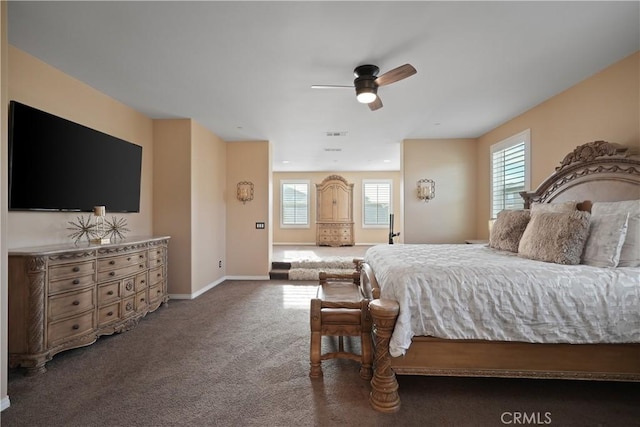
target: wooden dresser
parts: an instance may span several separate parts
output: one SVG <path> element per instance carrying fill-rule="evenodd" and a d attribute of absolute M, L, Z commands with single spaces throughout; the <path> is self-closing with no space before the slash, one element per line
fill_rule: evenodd
<path fill-rule="evenodd" d="M 317 244 L 321 246 L 350 246 L 354 245 L 353 221 L 353 184 L 349 184 L 344 178 L 338 175 L 331 175 L 324 179 L 321 184 L 316 184 L 317 206 L 316 214 L 317 234 Z"/>
<path fill-rule="evenodd" d="M 167 253 L 169 237 L 135 237 L 109 244 L 58 245 L 9 250 L 9 321 L 9 367 L 27 367 L 27 374 L 46 372 L 45 363 L 58 353 L 68 349 L 89 345 L 102 335 L 125 331 L 135 327 L 141 318 L 168 302 L 167 283 Z"/>

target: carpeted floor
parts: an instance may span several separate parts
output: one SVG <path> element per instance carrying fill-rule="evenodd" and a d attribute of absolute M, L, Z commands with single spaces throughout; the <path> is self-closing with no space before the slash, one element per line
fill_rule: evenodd
<path fill-rule="evenodd" d="M 350 425 L 394 426 L 494 426 L 522 424 L 523 414 L 538 424 L 565 426 L 640 426 L 640 384 L 566 381 L 417 377 L 399 377 L 402 410 L 395 414 L 381 414 L 372 410 L 368 402 L 369 384 L 359 378 L 357 363 L 346 360 L 323 361 L 324 379 L 312 380 L 308 377 L 309 325 L 309 300 L 315 292 L 315 283 L 284 281 L 227 281 L 192 301 L 175 301 L 144 318 L 136 328 L 126 333 L 101 338 L 92 346 L 61 353 L 48 363 L 48 373 L 34 377 L 25 377 L 18 371 L 10 371 L 8 387 L 11 406 L 0 414 L 1 426 L 83 426 L 335 426 Z"/>

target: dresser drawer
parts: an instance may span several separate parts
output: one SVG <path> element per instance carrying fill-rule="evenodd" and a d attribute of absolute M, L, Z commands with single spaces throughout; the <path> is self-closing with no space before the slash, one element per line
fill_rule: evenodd
<path fill-rule="evenodd" d="M 93 310 L 88 312 L 59 322 L 54 322 L 49 325 L 47 332 L 48 343 L 50 347 L 63 343 L 71 338 L 89 333 L 95 329 L 95 315 Z"/>
<path fill-rule="evenodd" d="M 137 312 L 145 310 L 148 306 L 148 298 L 146 290 L 145 291 L 139 292 L 136 295 L 136 308 Z"/>
<path fill-rule="evenodd" d="M 56 295 L 48 298 L 48 316 L 49 320 L 53 321 L 80 313 L 95 308 L 94 288 L 90 288 L 85 290 Z"/>
<path fill-rule="evenodd" d="M 76 277 L 71 277 L 59 280 L 49 282 L 49 293 L 52 294 L 57 293 L 63 291 L 78 289 L 89 286 L 94 285 L 95 281 L 94 278 L 94 274 L 82 276 Z"/>
<path fill-rule="evenodd" d="M 95 272 L 95 261 L 84 261 L 86 262 L 65 264 L 54 266 L 49 268 L 48 276 L 49 281 L 55 281 L 59 279 L 71 277 L 76 277 L 80 276 L 91 275 Z"/>
<path fill-rule="evenodd" d="M 120 288 L 120 282 L 116 281 L 101 285 L 98 288 L 98 306 L 100 307 L 111 302 L 115 300 L 119 300 L 121 295 Z"/>
<path fill-rule="evenodd" d="M 135 290 L 138 292 L 147 289 L 148 281 L 146 272 L 136 275 L 135 280 Z"/>
<path fill-rule="evenodd" d="M 154 304 L 156 302 L 160 299 L 161 299 L 162 295 L 163 282 L 161 282 L 156 284 L 149 289 L 149 302 L 150 304 Z"/>
<path fill-rule="evenodd" d="M 164 270 L 162 266 L 160 266 L 149 270 L 149 285 L 152 286 L 157 283 L 163 280 L 164 280 Z"/>
<path fill-rule="evenodd" d="M 115 269 L 119 269 L 125 267 L 142 263 L 143 264 L 146 259 L 147 255 L 145 251 L 136 252 L 127 254 L 98 260 L 98 271 L 102 272 Z"/>
<path fill-rule="evenodd" d="M 137 272 L 142 271 L 146 268 L 146 263 L 143 262 L 125 267 L 108 271 L 98 271 L 98 282 L 109 281 L 122 278 L 127 276 L 136 274 Z"/>
<path fill-rule="evenodd" d="M 149 250 L 148 253 L 148 260 L 164 259 L 165 249 L 161 247 L 157 247 L 159 248 L 154 248 Z"/>
<path fill-rule="evenodd" d="M 98 313 L 98 325 L 101 326 L 107 324 L 120 318 L 120 302 L 117 302 L 110 304 L 103 307 L 99 308 Z"/>
<path fill-rule="evenodd" d="M 122 284 L 121 291 L 121 296 L 124 297 L 128 297 L 134 294 L 135 294 L 136 289 L 135 284 L 135 277 L 130 277 L 125 279 L 120 283 Z"/>
<path fill-rule="evenodd" d="M 122 300 L 121 305 L 121 315 L 123 318 L 131 315 L 135 313 L 135 296 L 133 296 Z"/>

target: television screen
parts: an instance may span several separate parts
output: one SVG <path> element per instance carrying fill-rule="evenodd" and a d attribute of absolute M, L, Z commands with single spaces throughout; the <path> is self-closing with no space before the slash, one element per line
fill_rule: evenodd
<path fill-rule="evenodd" d="M 107 212 L 139 212 L 141 173 L 142 147 L 20 103 L 11 100 L 9 123 L 9 210 L 78 211 L 92 211 L 94 206 L 106 206 Z"/>

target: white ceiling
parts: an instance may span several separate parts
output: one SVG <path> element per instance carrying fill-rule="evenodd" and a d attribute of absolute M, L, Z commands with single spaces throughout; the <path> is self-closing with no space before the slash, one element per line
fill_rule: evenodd
<path fill-rule="evenodd" d="M 270 140 L 273 145 L 273 171 L 368 171 L 400 169 L 400 141 L 410 138 L 475 138 L 640 49 L 640 3 L 636 1 L 618 2 L 390 2 L 310 1 L 290 2 L 201 2 L 57 2 L 10 1 L 9 6 L 9 43 L 153 118 L 192 118 L 225 140 Z M 351 85 L 355 66 L 368 63 L 380 66 L 381 73 L 410 62 L 418 74 L 378 90 L 385 107 L 375 112 L 357 102 L 353 91 L 310 89 L 313 84 Z M 346 136 L 327 136 L 327 132 L 346 132 Z"/>

